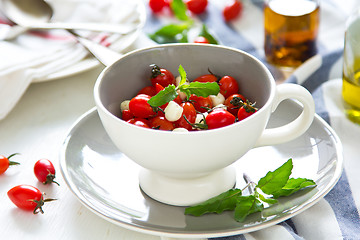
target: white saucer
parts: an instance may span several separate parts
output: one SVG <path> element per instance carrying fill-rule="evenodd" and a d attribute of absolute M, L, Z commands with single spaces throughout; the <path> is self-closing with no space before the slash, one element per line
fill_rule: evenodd
<path fill-rule="evenodd" d="M 184 215 L 184 208 L 171 206 L 155 201 L 144 194 L 139 187 L 138 173 L 141 168 L 129 159 L 114 146 L 103 128 L 95 108 L 87 112 L 76 122 L 67 135 L 60 153 L 60 163 L 62 175 L 70 189 L 83 204 L 98 215 L 111 222 L 129 229 L 149 234 L 179 238 L 204 238 L 226 236 L 244 233 L 262 229 L 286 220 L 309 208 L 325 196 L 334 186 L 341 176 L 343 161 L 341 144 L 336 134 L 326 122 L 317 116 L 308 131 L 302 136 L 291 142 L 275 146 L 257 148 L 250 151 L 241 159 L 235 163 L 237 174 L 237 188 L 243 188 L 245 184 L 242 177 L 245 172 L 255 183 L 269 171 L 273 171 L 287 160 L 293 157 L 294 167 L 292 177 L 304 177 L 314 179 L 318 186 L 311 190 L 301 191 L 289 197 L 281 199 L 279 203 L 259 213 L 251 215 L 242 223 L 237 222 L 233 219 L 232 212 L 228 212 L 218 215 L 213 214 L 196 217 Z M 274 127 L 295 118 L 301 110 L 297 104 L 291 101 L 284 101 L 270 119 L 269 126 Z"/>

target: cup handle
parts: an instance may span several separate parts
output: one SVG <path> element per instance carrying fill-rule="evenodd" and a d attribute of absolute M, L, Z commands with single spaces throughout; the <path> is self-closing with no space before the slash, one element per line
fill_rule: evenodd
<path fill-rule="evenodd" d="M 303 111 L 296 119 L 291 122 L 279 127 L 267 129 L 265 129 L 255 146 L 256 147 L 279 144 L 287 142 L 292 140 L 298 137 L 304 133 L 310 126 L 313 120 L 315 112 L 315 106 L 314 101 L 310 93 L 303 87 L 299 85 L 295 84 L 290 84 L 286 84 L 281 84 L 276 87 L 276 92 L 271 111 L 273 113 L 281 102 L 286 99 L 294 99 L 299 101 L 303 106 Z"/>

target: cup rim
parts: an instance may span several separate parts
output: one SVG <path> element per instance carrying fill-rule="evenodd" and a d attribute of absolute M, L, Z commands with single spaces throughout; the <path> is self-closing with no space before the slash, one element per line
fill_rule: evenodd
<path fill-rule="evenodd" d="M 268 98 L 265 104 L 258 110 L 258 114 L 254 114 L 243 120 L 227 126 L 215 129 L 210 129 L 203 131 L 176 132 L 170 131 L 157 131 L 157 134 L 170 134 L 175 135 L 192 134 L 207 134 L 225 130 L 227 129 L 233 128 L 241 124 L 245 124 L 253 118 L 259 115 L 272 105 L 272 102 L 275 96 L 276 86 L 275 80 L 270 71 L 261 61 L 252 55 L 242 50 L 231 47 L 219 45 L 206 44 L 188 43 L 173 43 L 169 44 L 161 44 L 154 46 L 146 47 L 134 50 L 129 52 L 125 54 L 115 62 L 105 67 L 99 75 L 95 83 L 94 88 L 94 98 L 97 109 L 100 110 L 117 122 L 131 128 L 139 129 L 139 131 L 151 131 L 151 133 L 154 133 L 154 129 L 149 129 L 136 126 L 125 121 L 116 116 L 107 109 L 102 102 L 100 96 L 100 89 L 105 75 L 108 74 L 117 63 L 125 60 L 128 56 L 147 51 L 155 49 L 164 48 L 174 48 L 178 47 L 187 46 L 207 48 L 215 48 L 224 49 L 237 52 L 244 55 L 252 60 L 258 64 L 268 77 L 269 82 L 271 87 Z"/>

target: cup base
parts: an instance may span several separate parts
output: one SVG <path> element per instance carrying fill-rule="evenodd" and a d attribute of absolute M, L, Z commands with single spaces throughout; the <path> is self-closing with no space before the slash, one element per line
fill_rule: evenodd
<path fill-rule="evenodd" d="M 236 178 L 235 168 L 231 165 L 218 171 L 200 177 L 186 178 L 174 178 L 160 174 L 156 172 L 145 169 L 141 169 L 139 176 L 140 187 L 148 196 L 160 202 L 171 205 L 178 206 L 189 206 L 201 203 L 226 191 L 234 187 L 235 186 Z"/>

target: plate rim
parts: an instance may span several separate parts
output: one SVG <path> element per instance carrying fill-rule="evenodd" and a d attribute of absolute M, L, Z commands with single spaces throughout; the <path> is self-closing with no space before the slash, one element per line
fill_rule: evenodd
<path fill-rule="evenodd" d="M 97 114 L 97 107 L 93 107 L 81 115 L 71 126 L 65 136 L 66 136 L 61 147 L 59 160 L 61 173 L 68 188 L 83 205 L 98 216 L 114 224 L 136 232 L 158 236 L 178 238 L 180 237 L 185 238 L 209 238 L 230 236 L 247 233 L 263 229 L 279 223 L 291 218 L 303 212 L 313 206 L 325 197 L 330 192 L 340 179 L 343 171 L 343 148 L 340 139 L 330 125 L 317 114 L 314 117 L 314 121 L 318 121 L 330 134 L 336 144 L 337 162 L 336 167 L 334 171 L 334 175 L 323 190 L 323 191 L 320 195 L 316 194 L 312 196 L 309 200 L 297 206 L 291 213 L 286 215 L 255 226 L 251 226 L 247 228 L 237 229 L 232 229 L 227 231 L 215 232 L 195 232 L 185 233 L 173 231 L 162 231 L 149 228 L 145 228 L 138 225 L 116 220 L 100 212 L 92 206 L 80 192 L 79 192 L 74 183 L 69 181 L 68 173 L 65 169 L 66 164 L 65 153 L 67 147 L 68 141 L 71 137 L 71 135 L 77 128 L 83 122 Z M 314 200 L 310 201 L 315 195 L 316 197 Z"/>
<path fill-rule="evenodd" d="M 98 67 L 102 65 L 96 58 L 91 56 L 87 56 L 80 61 L 75 64 L 78 70 L 68 70 L 73 68 L 74 65 L 71 66 L 56 72 L 54 72 L 42 78 L 34 79 L 31 83 L 38 83 L 57 80 L 62 78 L 74 76 L 74 75 L 89 71 Z M 129 48 L 136 40 L 140 35 L 145 25 L 146 21 L 146 8 L 145 3 L 141 0 L 135 0 L 137 4 L 139 11 L 139 20 L 140 22 L 137 29 L 133 34 L 132 39 L 127 43 L 120 49 L 112 49 L 116 52 L 120 52 L 125 49 Z"/>

